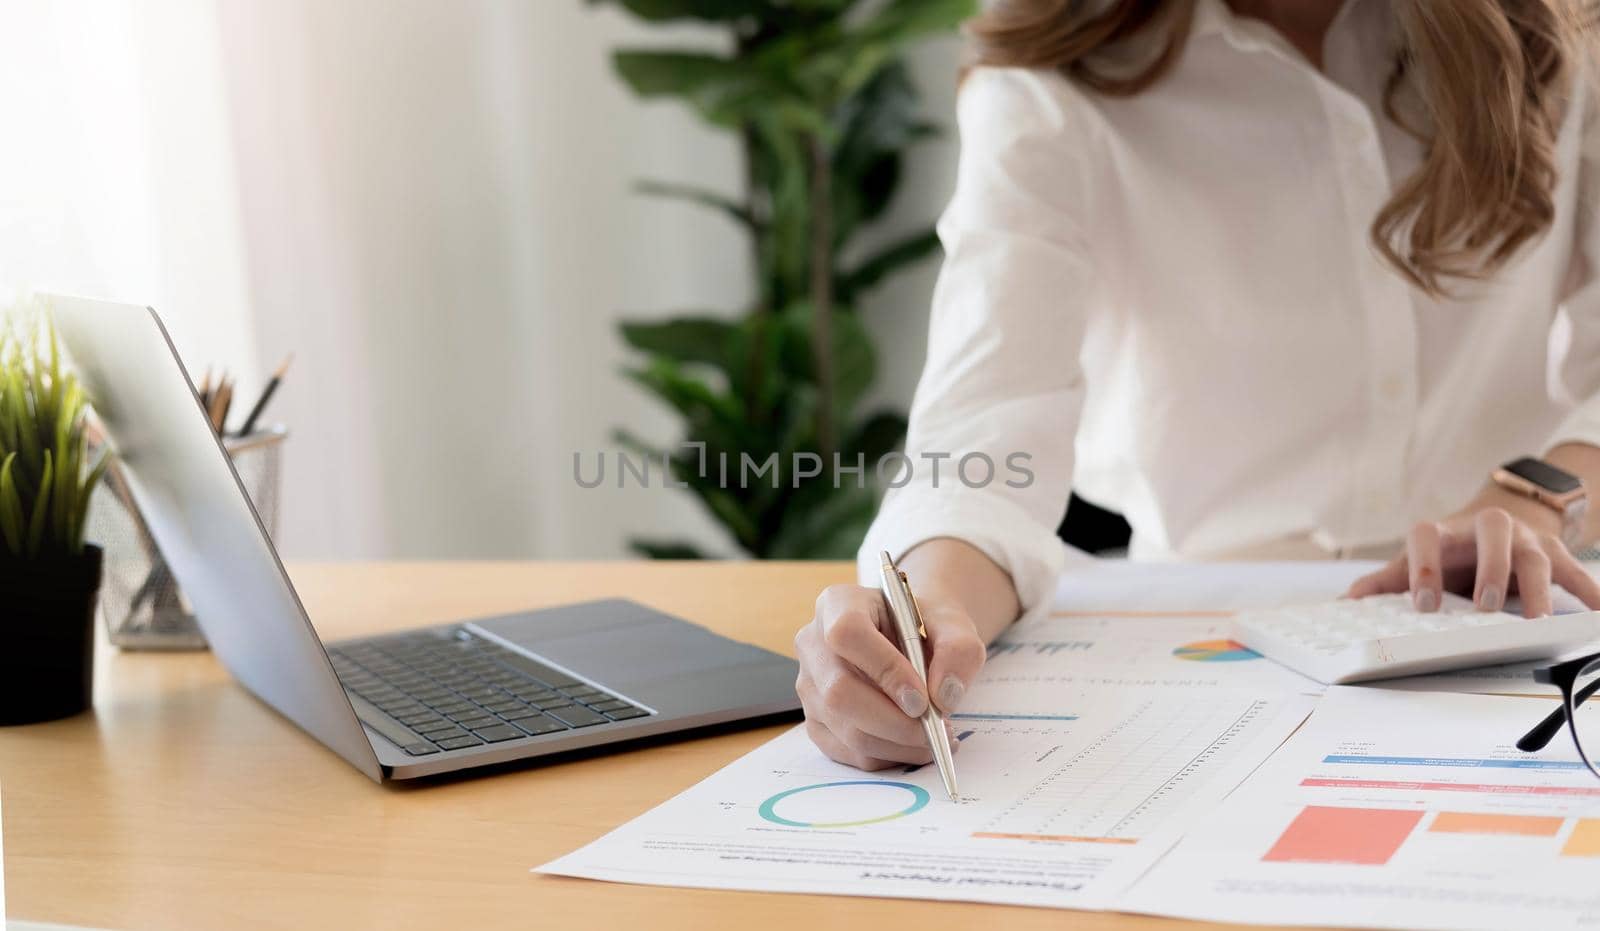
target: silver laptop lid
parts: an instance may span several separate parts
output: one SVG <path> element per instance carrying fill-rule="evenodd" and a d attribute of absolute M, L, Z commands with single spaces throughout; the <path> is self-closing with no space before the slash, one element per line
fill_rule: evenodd
<path fill-rule="evenodd" d="M 381 766 L 219 438 L 214 434 L 166 330 L 155 312 L 142 307 L 66 296 L 46 295 L 59 335 L 114 446 L 136 501 L 219 660 L 244 686 L 374 780 L 381 779 Z"/>

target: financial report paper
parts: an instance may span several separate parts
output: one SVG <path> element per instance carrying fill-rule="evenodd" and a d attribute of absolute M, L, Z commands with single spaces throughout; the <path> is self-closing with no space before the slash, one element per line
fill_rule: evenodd
<path fill-rule="evenodd" d="M 1098 616 L 1109 622 L 1126 618 L 1190 615 L 1213 616 L 1217 637 L 1226 637 L 1232 612 L 1328 600 L 1339 597 L 1357 578 L 1380 567 L 1381 563 L 1366 561 L 1247 562 L 1219 564 L 1171 563 L 1142 563 L 1123 560 L 1085 560 L 1061 576 L 1053 602 L 1054 616 Z M 1457 670 L 1445 673 L 1388 680 L 1375 685 L 1404 690 L 1544 695 L 1552 694 L 1550 687 L 1534 682 L 1533 669 L 1549 664 L 1551 660 Z M 1558 588 L 1553 593 L 1557 613 L 1588 610 L 1576 597 Z M 1520 610 L 1520 603 L 1513 597 L 1506 609 L 1514 614 Z"/>
<path fill-rule="evenodd" d="M 1291 733 L 1313 706 L 1306 680 L 1226 641 L 1216 617 L 1116 618 L 1069 615 L 1016 627 L 994 645 L 982 676 L 953 720 L 960 749 L 955 757 L 963 799 L 949 801 L 932 766 L 865 773 L 828 761 L 797 727 L 659 807 L 540 871 L 603 880 L 716 888 L 963 900 L 1084 908 L 1106 907 Z"/>
<path fill-rule="evenodd" d="M 1600 928 L 1600 782 L 1582 765 L 1565 733 L 1539 754 L 1523 754 L 1511 744 L 1555 704 L 1514 697 L 1404 692 L 1344 687 L 1329 689 L 1309 722 L 1122 899 L 1122 908 L 1165 915 L 1237 922 L 1420 929 Z"/>

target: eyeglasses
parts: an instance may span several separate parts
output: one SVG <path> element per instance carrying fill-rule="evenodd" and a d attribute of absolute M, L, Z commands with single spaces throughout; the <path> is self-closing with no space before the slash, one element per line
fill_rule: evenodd
<path fill-rule="evenodd" d="M 1600 701 L 1580 715 L 1580 709 L 1600 688 L 1600 653 L 1594 653 L 1533 671 L 1535 681 L 1556 686 L 1561 691 L 1562 705 L 1548 715 L 1516 743 L 1517 748 L 1525 752 L 1535 752 L 1547 746 L 1565 724 L 1577 748 L 1580 757 L 1591 772 L 1600 778 Z"/>

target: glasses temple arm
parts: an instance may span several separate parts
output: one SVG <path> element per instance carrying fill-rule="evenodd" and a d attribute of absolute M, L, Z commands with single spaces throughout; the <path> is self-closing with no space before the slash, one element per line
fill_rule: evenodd
<path fill-rule="evenodd" d="M 1518 750 L 1526 752 L 1533 752 L 1543 749 L 1561 729 L 1566 719 L 1566 709 L 1564 704 L 1555 709 L 1515 743 Z M 1587 685 L 1574 696 L 1574 706 L 1580 705 L 1600 689 L 1600 678 Z"/>
<path fill-rule="evenodd" d="M 1515 745 L 1518 750 L 1525 752 L 1536 752 L 1546 747 L 1564 725 L 1566 716 L 1564 706 L 1559 706 L 1517 741 Z"/>

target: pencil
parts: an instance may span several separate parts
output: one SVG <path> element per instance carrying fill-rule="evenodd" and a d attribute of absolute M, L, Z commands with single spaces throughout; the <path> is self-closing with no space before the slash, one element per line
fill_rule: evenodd
<path fill-rule="evenodd" d="M 231 405 L 235 392 L 235 382 L 229 379 L 219 393 L 219 415 L 217 421 L 216 428 L 218 435 L 225 435 L 227 418 L 231 409 Z"/>
<path fill-rule="evenodd" d="M 293 358 L 292 354 L 285 358 L 266 384 L 260 397 L 249 413 L 238 433 L 241 436 L 248 436 L 254 428 L 285 375 Z"/>
<path fill-rule="evenodd" d="M 226 404 L 232 393 L 232 383 L 224 373 L 220 378 L 216 389 L 211 399 L 208 415 L 214 430 L 221 434 L 226 411 Z"/>

